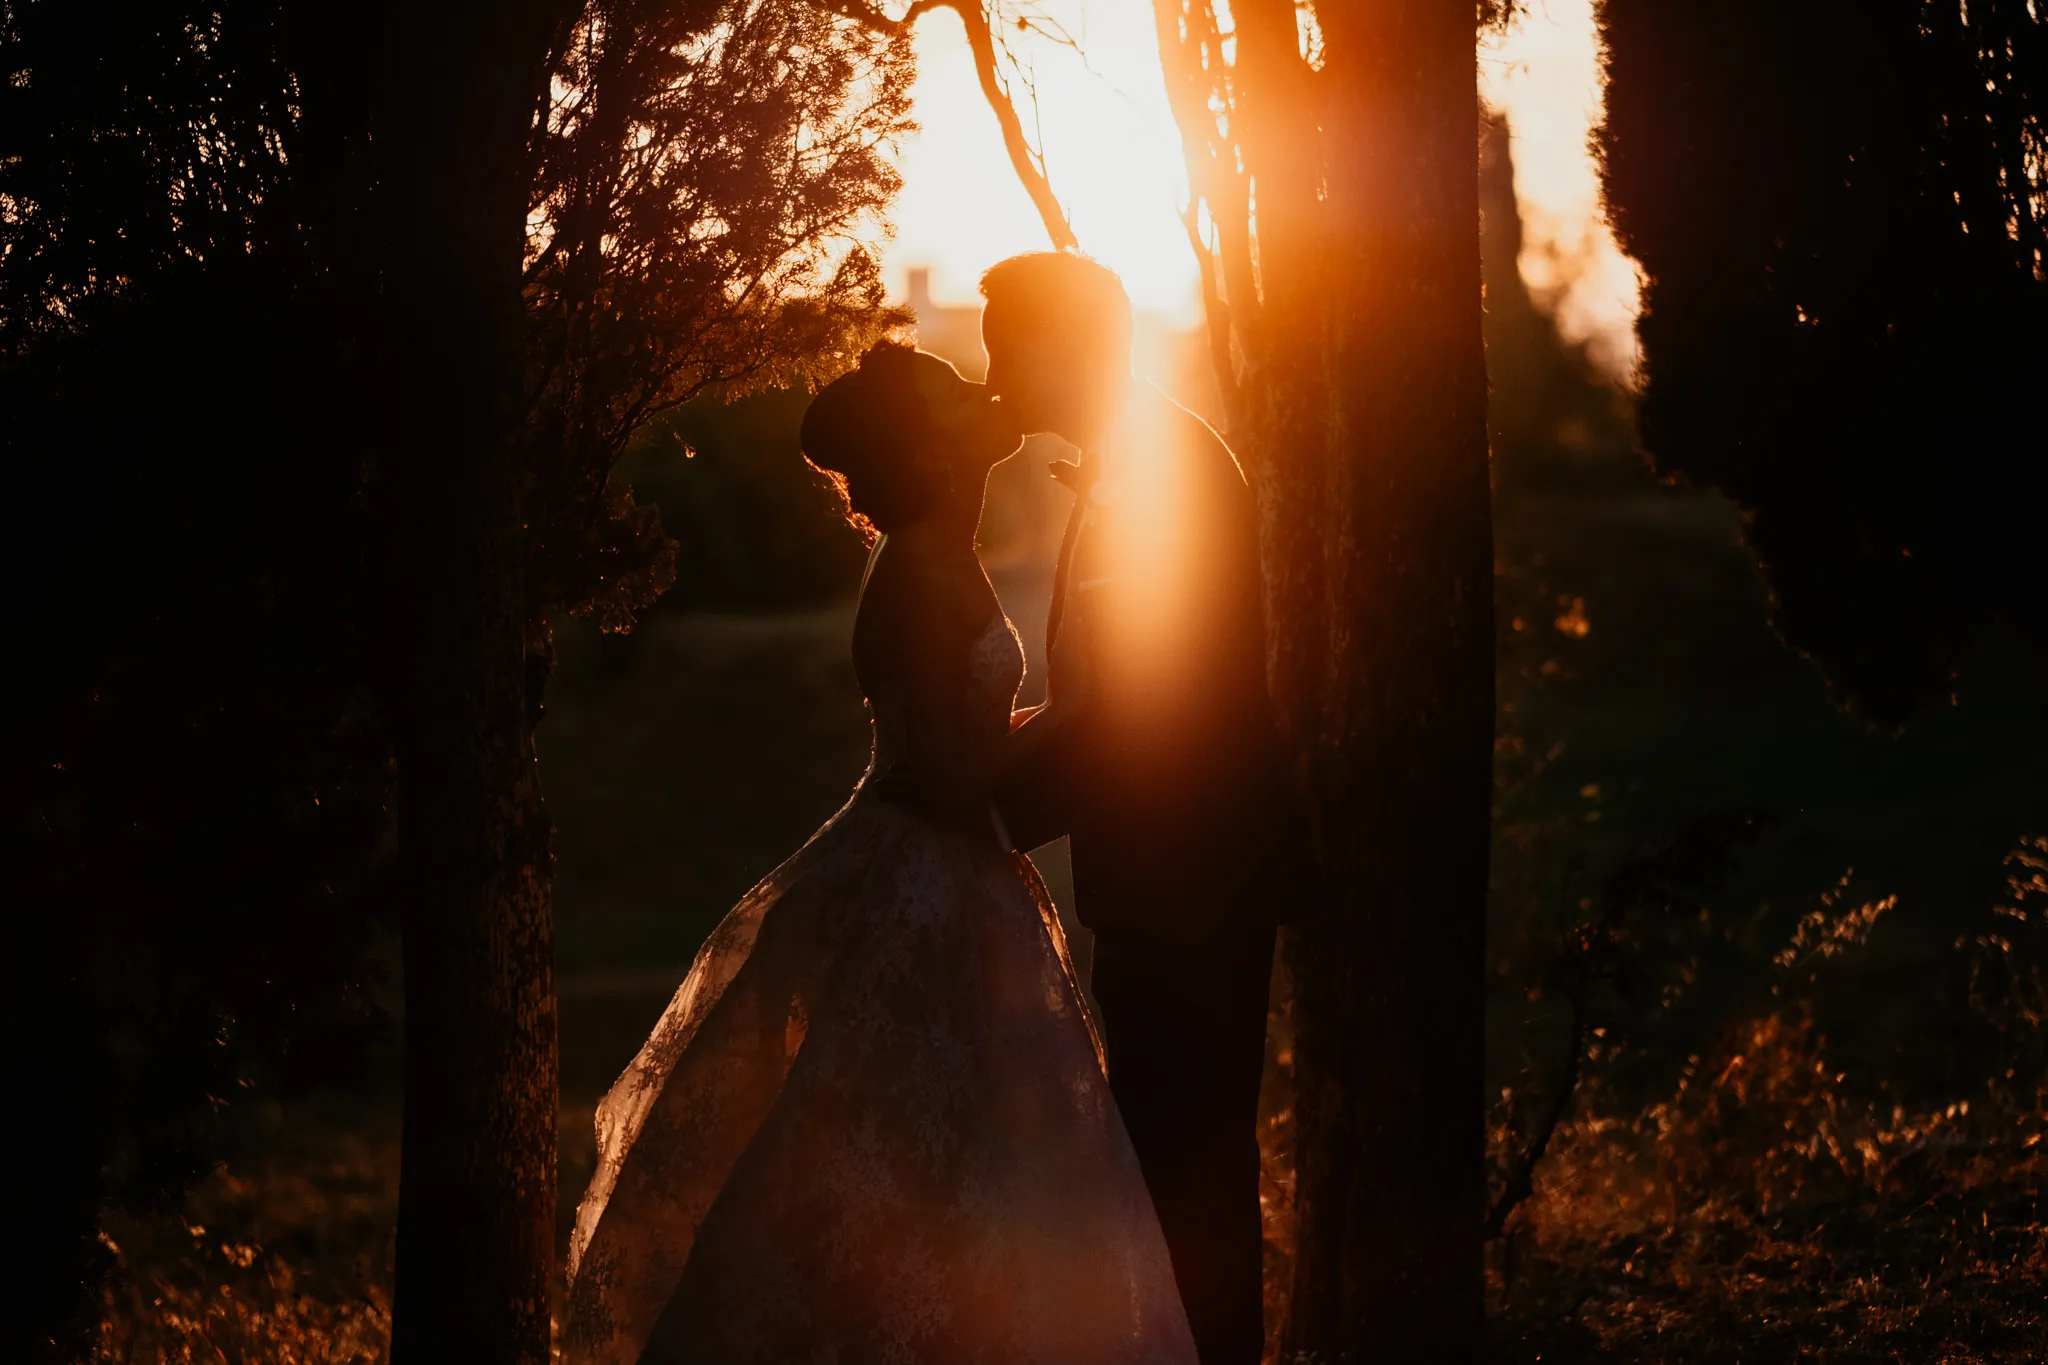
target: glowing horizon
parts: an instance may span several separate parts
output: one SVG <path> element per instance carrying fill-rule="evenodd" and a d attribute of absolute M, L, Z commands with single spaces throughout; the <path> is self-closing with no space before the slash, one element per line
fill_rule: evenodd
<path fill-rule="evenodd" d="M 1149 0 L 1045 0 L 1033 9 L 1071 33 L 1081 52 L 1035 35 L 1011 35 L 1038 93 L 1035 129 L 1051 179 L 1084 249 L 1121 274 L 1137 308 L 1181 328 L 1200 322 L 1196 269 L 1178 214 L 1186 190 L 1179 141 L 1164 92 Z M 1600 109 L 1598 50 L 1591 0 L 1552 0 L 1539 11 L 1525 14 L 1508 35 L 1478 45 L 1480 92 L 1511 123 L 1517 196 L 1524 222 L 1523 277 L 1569 339 L 1585 341 L 1597 362 L 1618 379 L 1633 373 L 1637 277 L 1605 226 L 1587 137 Z M 920 66 L 913 99 L 922 131 L 905 143 L 898 161 L 905 182 L 891 215 L 897 230 L 882 259 L 892 296 L 904 297 L 910 268 L 928 267 L 932 296 L 940 302 L 972 304 L 979 271 L 1003 256 L 1049 246 L 1043 226 L 1005 158 L 995 121 L 979 90 L 958 17 L 944 10 L 922 22 L 914 38 Z"/>

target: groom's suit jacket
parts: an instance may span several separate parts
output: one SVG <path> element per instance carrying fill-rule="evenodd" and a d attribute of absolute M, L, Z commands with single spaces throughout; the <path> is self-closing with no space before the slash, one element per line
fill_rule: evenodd
<path fill-rule="evenodd" d="M 1048 626 L 1051 695 L 1077 687 L 1086 697 L 1071 717 L 1044 711 L 1025 723 L 1050 727 L 1030 759 L 998 786 L 997 805 L 1017 847 L 1025 849 L 1069 833 L 1078 918 L 1093 931 L 1138 931 L 1197 943 L 1229 925 L 1272 915 L 1278 888 L 1266 884 L 1298 832 L 1266 690 L 1262 592 L 1253 497 L 1234 456 L 1210 427 L 1148 384 L 1137 383 L 1119 419 L 1065 479 L 1078 489 L 1056 572 Z M 1064 631 L 1085 632 L 1072 652 L 1055 649 Z"/>

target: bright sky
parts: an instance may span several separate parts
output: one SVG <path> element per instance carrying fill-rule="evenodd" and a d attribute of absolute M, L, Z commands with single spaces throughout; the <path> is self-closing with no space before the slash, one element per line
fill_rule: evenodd
<path fill-rule="evenodd" d="M 1632 379 L 1638 354 L 1632 327 L 1639 307 L 1640 282 L 1636 268 L 1620 251 L 1599 207 L 1597 170 L 1587 141 L 1602 109 L 1598 45 L 1592 0 L 1530 0 L 1529 9 L 1505 38 L 1480 49 L 1480 83 L 1483 96 L 1510 120 L 1517 195 L 1525 227 L 1520 272 L 1539 302 L 1553 308 L 1561 329 L 1569 339 L 1586 341 L 1594 358 L 1616 378 Z"/>
<path fill-rule="evenodd" d="M 1199 321 L 1194 264 L 1177 213 L 1184 189 L 1178 138 L 1167 107 L 1148 0 L 1041 0 L 1038 10 L 1066 27 L 1086 56 L 1047 40 L 1019 36 L 1016 49 L 1038 91 L 1037 131 L 1051 177 L 1084 248 L 1121 273 L 1138 307 L 1187 326 Z M 1566 334 L 1588 340 L 1596 356 L 1618 376 L 1632 370 L 1636 279 L 1599 218 L 1596 175 L 1585 143 L 1600 100 L 1591 0 L 1531 0 L 1531 10 L 1506 39 L 1481 49 L 1481 92 L 1510 117 L 1526 240 L 1521 269 L 1541 302 L 1553 299 Z M 1009 167 L 994 119 L 980 95 L 958 17 L 940 10 L 922 21 L 916 39 L 921 68 L 914 96 L 923 132 L 904 146 L 901 163 L 905 183 L 894 213 L 898 234 L 884 258 L 892 289 L 901 296 L 908 267 L 929 265 L 934 295 L 943 302 L 972 302 L 979 270 L 1003 256 L 1049 245 L 1039 220 Z"/>

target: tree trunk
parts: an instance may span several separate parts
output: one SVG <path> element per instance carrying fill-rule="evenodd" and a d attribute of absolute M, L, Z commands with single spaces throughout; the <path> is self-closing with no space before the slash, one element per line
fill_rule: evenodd
<path fill-rule="evenodd" d="M 1285 937 L 1295 1043 L 1297 1243 L 1284 1349 L 1355 1361 L 1477 1361 L 1482 1351 L 1481 1224 L 1484 1204 L 1483 961 L 1493 725 L 1492 565 L 1477 193 L 1478 128 L 1473 7 L 1453 0 L 1349 0 L 1316 8 L 1325 41 L 1323 230 L 1292 291 L 1320 304 L 1270 312 L 1277 365 L 1267 377 L 1263 516 L 1272 593 L 1276 699 L 1284 728 L 1306 761 L 1333 904 Z"/>
<path fill-rule="evenodd" d="M 557 1066 L 547 822 L 540 805 L 531 733 L 539 697 L 530 694 L 522 498 L 524 463 L 522 264 L 530 122 L 546 82 L 547 18 L 534 3 L 499 6 L 475 0 L 388 12 L 377 127 L 381 161 L 400 550 L 393 603 L 400 645 L 393 671 L 405 987 L 406 1071 L 393 1353 L 395 1362 L 547 1362 L 556 1179 Z"/>
<path fill-rule="evenodd" d="M 1325 0 L 1306 10 L 1281 0 L 1154 0 L 1164 73 L 1196 201 L 1186 214 L 1234 444 L 1258 486 L 1274 710 L 1307 794 L 1328 889 L 1283 934 L 1295 1083 L 1292 1281 L 1277 1332 L 1283 1354 L 1362 1362 L 1475 1361 L 1482 1351 L 1484 938 L 1493 730 L 1492 563 L 1479 234 L 1475 7 L 1457 0 Z"/>
<path fill-rule="evenodd" d="M 20 832 L 34 829 L 35 807 L 9 799 L 6 805 L 9 864 L 20 874 L 6 951 L 8 1009 L 0 1018 L 11 1044 L 10 1083 L 33 1119 L 33 1135 L 24 1134 L 24 1153 L 33 1152 L 34 1170 L 16 1170 L 0 1203 L 10 1239 L 26 1253 L 12 1274 L 4 1321 L 0 1323 L 0 1358 L 29 1365 L 62 1365 L 91 1359 L 110 1256 L 101 1241 L 101 1205 L 114 1144 L 108 1092 L 115 1073 L 107 1055 L 108 1023 L 93 996 L 90 903 L 66 882 L 48 823 L 41 847 Z"/>

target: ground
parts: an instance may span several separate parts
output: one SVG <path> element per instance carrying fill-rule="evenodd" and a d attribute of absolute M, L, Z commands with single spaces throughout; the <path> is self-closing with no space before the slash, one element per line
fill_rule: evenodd
<path fill-rule="evenodd" d="M 2005 856 L 2026 834 L 2048 830 L 2048 795 L 2036 779 L 2048 750 L 2037 659 L 2020 641 L 2002 642 L 1958 683 L 1956 704 L 1891 738 L 1833 710 L 1817 672 L 1777 644 L 1734 510 L 1708 493 L 1658 486 L 1625 452 L 1607 448 L 1508 473 L 1499 500 L 1503 716 L 1494 909 L 1493 1073 L 1506 1099 L 1496 1145 L 1505 1160 L 1564 1071 L 1567 1005 L 1554 965 L 1611 874 L 1714 811 L 1757 807 L 1762 833 L 1695 917 L 1609 944 L 1613 980 L 1640 975 L 1649 995 L 1597 1002 L 1614 1033 L 1593 1044 L 1581 1085 L 1488 1265 L 1504 1361 L 2011 1361 L 2048 1357 L 2039 1104 L 2024 1067 L 1993 1096 L 1980 1063 L 2022 1034 L 1998 1034 L 1966 998 L 1968 947 L 2004 894 Z M 715 918 L 840 804 L 867 760 L 867 724 L 845 651 L 851 608 L 842 604 L 739 615 L 659 610 L 627 641 L 566 621 L 540 745 L 559 858 L 563 1238 L 591 1164 L 590 1107 L 641 1041 Z M 106 1360 L 369 1361 L 383 1358 L 395 1193 L 397 1059 L 387 1054 L 365 1093 L 248 1100 L 224 1115 L 225 1163 L 180 1210 L 110 1228 L 124 1273 L 110 1303 Z M 1039 633 L 1044 565 L 1022 562 L 1000 576 L 1028 642 Z M 1815 934 L 1839 947 L 1776 963 Z"/>

